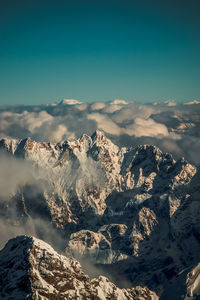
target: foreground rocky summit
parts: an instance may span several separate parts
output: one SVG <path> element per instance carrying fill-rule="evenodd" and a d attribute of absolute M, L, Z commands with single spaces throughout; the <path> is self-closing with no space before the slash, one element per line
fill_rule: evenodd
<path fill-rule="evenodd" d="M 176 161 L 170 154 L 161 152 L 156 146 L 144 145 L 129 149 L 125 148 L 120 149 L 115 145 L 100 131 L 96 131 L 92 137 L 85 135 L 77 141 L 68 141 L 56 144 L 36 142 L 29 139 L 22 140 L 4 139 L 0 141 L 0 148 L 17 161 L 30 163 L 29 168 L 34 171 L 23 179 L 9 195 L 1 195 L 1 219 L 16 226 L 26 222 L 27 226 L 39 220 L 44 220 L 46 224 L 52 224 L 62 235 L 62 247 L 68 256 L 75 257 L 101 267 L 102 271 L 111 276 L 114 281 L 122 286 L 144 285 L 160 294 L 162 299 L 169 299 L 168 295 L 176 286 L 185 286 L 187 272 L 196 266 L 199 261 L 200 237 L 200 176 L 199 169 L 188 162 L 183 158 Z M 170 294 L 171 299 L 181 299 L 185 287 L 181 290 Z M 46 225 L 39 229 L 39 235 L 50 225 Z M 47 238 L 44 232 L 42 238 Z"/>
<path fill-rule="evenodd" d="M 119 289 L 105 277 L 101 276 L 98 278 L 90 279 L 83 271 L 78 261 L 71 259 L 59 254 L 49 245 L 41 240 L 32 237 L 24 236 L 19 236 L 9 241 L 0 253 L 0 299 L 27 299 L 42 300 L 49 299 L 58 300 L 71 299 L 71 300 L 78 299 L 83 300 L 87 299 L 112 300 L 129 300 L 127 299 L 143 300 L 147 299 L 158 300 L 157 296 L 147 288 L 138 287 L 130 289 Z"/>

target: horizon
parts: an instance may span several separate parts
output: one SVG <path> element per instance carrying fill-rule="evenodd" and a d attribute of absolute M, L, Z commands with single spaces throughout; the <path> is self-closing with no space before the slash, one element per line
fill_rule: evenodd
<path fill-rule="evenodd" d="M 196 105 L 200 104 L 200 97 L 198 98 L 193 98 L 183 101 L 176 101 L 173 99 L 168 99 L 164 100 L 164 99 L 156 101 L 143 102 L 139 101 L 123 99 L 120 99 L 116 98 L 98 101 L 86 101 L 78 99 L 66 98 L 64 98 L 50 102 L 42 103 L 23 103 L 5 104 L 1 104 L 0 102 L 0 106 L 1 108 L 8 107 L 16 107 L 21 106 L 21 107 L 25 106 L 30 107 L 34 106 L 43 107 L 43 106 L 48 107 L 60 105 L 65 106 L 75 106 L 79 104 L 86 104 L 90 105 L 95 104 L 112 104 L 116 101 L 120 101 L 127 102 L 127 104 L 146 105 L 151 105 L 155 106 L 158 105 L 174 106 L 185 105 Z M 77 103 L 70 103 L 72 101 L 77 101 Z M 69 103 L 67 103 L 69 99 Z"/>

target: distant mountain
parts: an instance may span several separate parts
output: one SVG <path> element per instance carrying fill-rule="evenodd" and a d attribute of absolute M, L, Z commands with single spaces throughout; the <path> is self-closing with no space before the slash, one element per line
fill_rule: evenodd
<path fill-rule="evenodd" d="M 7 152 L 10 157 L 31 163 L 34 169 L 32 177 L 20 183 L 14 193 L 6 199 L 6 205 L 2 206 L 1 216 L 8 222 L 18 224 L 39 218 L 50 223 L 61 232 L 64 240 L 66 254 L 80 259 L 83 264 L 87 261 L 100 267 L 102 271 L 111 276 L 115 283 L 121 286 L 144 285 L 160 294 L 162 299 L 168 299 L 168 294 L 180 280 L 183 288 L 169 295 L 171 299 L 181 299 L 182 295 L 186 295 L 186 289 L 185 285 L 187 274 L 199 261 L 200 238 L 200 204 L 199 200 L 200 186 L 200 176 L 199 169 L 188 162 L 183 158 L 176 161 L 170 154 L 161 152 L 156 146 L 144 145 L 133 148 L 119 148 L 115 145 L 100 131 L 96 131 L 91 137 L 86 135 L 75 141 L 67 141 L 57 144 L 33 141 L 29 138 L 24 140 L 2 139 L 0 143 L 0 149 Z"/>
<path fill-rule="evenodd" d="M 187 105 L 200 104 L 200 101 L 195 100 L 191 101 L 183 104 Z"/>
<path fill-rule="evenodd" d="M 79 101 L 80 100 L 70 99 L 64 99 L 60 101 L 59 104 L 60 105 L 74 105 L 84 103 Z"/>

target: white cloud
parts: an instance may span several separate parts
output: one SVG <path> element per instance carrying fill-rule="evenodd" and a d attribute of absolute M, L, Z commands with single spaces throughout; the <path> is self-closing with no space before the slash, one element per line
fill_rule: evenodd
<path fill-rule="evenodd" d="M 58 117 L 54 117 L 46 112 L 47 111 L 33 112 L 23 111 L 22 113 L 4 112 L 0 114 L 0 122 L 1 134 L 20 138 L 24 138 L 30 136 L 37 139 L 46 141 L 57 142 L 70 137 L 74 137 L 75 135 L 69 132 L 67 128 L 64 124 L 59 124 L 62 123 L 62 118 Z"/>
<path fill-rule="evenodd" d="M 79 138 L 84 133 L 91 135 L 97 129 L 103 129 L 107 135 L 112 135 L 113 142 L 118 143 L 119 146 L 140 144 L 145 143 L 152 143 L 161 147 L 162 149 L 170 151 L 179 155 L 183 155 L 190 160 L 198 161 L 199 153 L 195 144 L 199 145 L 199 141 L 192 143 L 193 147 L 187 142 L 196 141 L 199 137 L 200 111 L 200 105 L 184 105 L 174 104 L 173 100 L 158 105 L 150 104 L 141 104 L 133 102 L 127 102 L 123 100 L 115 100 L 111 103 L 102 102 L 94 103 L 80 103 L 73 99 L 65 101 L 74 105 L 39 106 L 27 107 L 25 111 L 23 106 L 13 107 L 3 109 L 2 106 L 0 112 L 0 137 L 7 136 L 17 138 L 25 138 L 29 135 L 32 139 L 44 141 L 58 142 L 62 140 Z M 192 123 L 192 127 L 187 125 Z"/>
<path fill-rule="evenodd" d="M 155 108 L 149 106 L 132 104 L 122 109 L 118 112 L 115 113 L 112 118 L 115 122 L 119 124 L 125 122 L 123 121 L 133 120 L 137 117 L 140 117 L 146 119 L 150 117 L 152 113 L 154 113 L 158 110 L 155 110 Z"/>
<path fill-rule="evenodd" d="M 167 127 L 163 124 L 157 123 L 152 119 L 150 118 L 148 119 L 136 118 L 133 124 L 126 126 L 126 128 L 124 132 L 129 135 L 133 135 L 137 137 L 147 136 L 154 137 L 159 137 L 168 136 L 169 134 Z"/>
<path fill-rule="evenodd" d="M 116 99 L 109 104 L 119 105 L 118 104 L 126 105 L 129 103 L 127 101 L 120 99 Z"/>
<path fill-rule="evenodd" d="M 114 104 L 112 105 L 108 105 L 110 106 L 105 107 L 103 111 L 106 113 L 112 114 L 113 113 L 122 109 L 122 106 Z"/>
<path fill-rule="evenodd" d="M 140 137 L 144 136 L 155 137 L 159 138 L 169 136 L 169 133 L 167 127 L 163 124 L 158 123 L 154 121 L 154 120 L 150 118 L 148 119 L 136 118 L 133 123 L 124 127 L 119 127 L 112 119 L 105 115 L 98 113 L 94 113 L 87 116 L 91 120 L 96 120 L 98 129 L 101 129 L 110 134 L 119 136 L 121 134 L 126 134 L 132 136 Z"/>
<path fill-rule="evenodd" d="M 20 115 L 22 116 L 19 116 L 19 124 L 22 126 L 24 126 L 29 129 L 32 133 L 36 131 L 37 129 L 38 128 L 42 126 L 42 125 L 46 123 L 50 123 L 53 121 L 53 117 L 46 112 L 47 111 L 42 111 L 38 113 L 33 112 L 31 113 L 30 113 L 26 111 L 25 112 Z"/>
<path fill-rule="evenodd" d="M 0 166 L 1 164 L 0 173 L 0 199 L 2 200 L 6 200 L 8 196 L 12 195 L 20 186 L 26 182 L 29 182 L 33 180 L 33 169 L 29 163 L 23 160 L 17 159 L 16 159 L 1 152 L 0 153 Z"/>
<path fill-rule="evenodd" d="M 75 108 L 81 111 L 83 111 L 87 109 L 88 108 L 88 104 L 84 103 L 82 104 L 76 105 Z"/>
<path fill-rule="evenodd" d="M 92 111 L 99 110 L 103 109 L 106 105 L 106 104 L 101 102 L 97 102 L 97 103 L 92 104 L 90 108 Z"/>
<path fill-rule="evenodd" d="M 118 125 L 112 121 L 108 116 L 98 113 L 93 113 L 88 115 L 88 119 L 93 120 L 97 122 L 97 125 L 98 129 L 101 129 L 110 134 L 115 135 L 120 135 L 121 131 L 120 127 L 116 126 Z"/>

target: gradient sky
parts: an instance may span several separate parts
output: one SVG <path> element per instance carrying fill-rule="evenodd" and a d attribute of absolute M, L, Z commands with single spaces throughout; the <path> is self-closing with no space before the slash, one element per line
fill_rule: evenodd
<path fill-rule="evenodd" d="M 32 104 L 51 103 L 67 97 L 89 102 L 94 101 L 105 101 L 117 98 L 145 102 L 173 99 L 177 101 L 186 101 L 200 98 L 200 0 L 153 1 L 147 0 L 84 1 L 38 0 L 1 0 L 0 7 L 0 104 Z"/>

